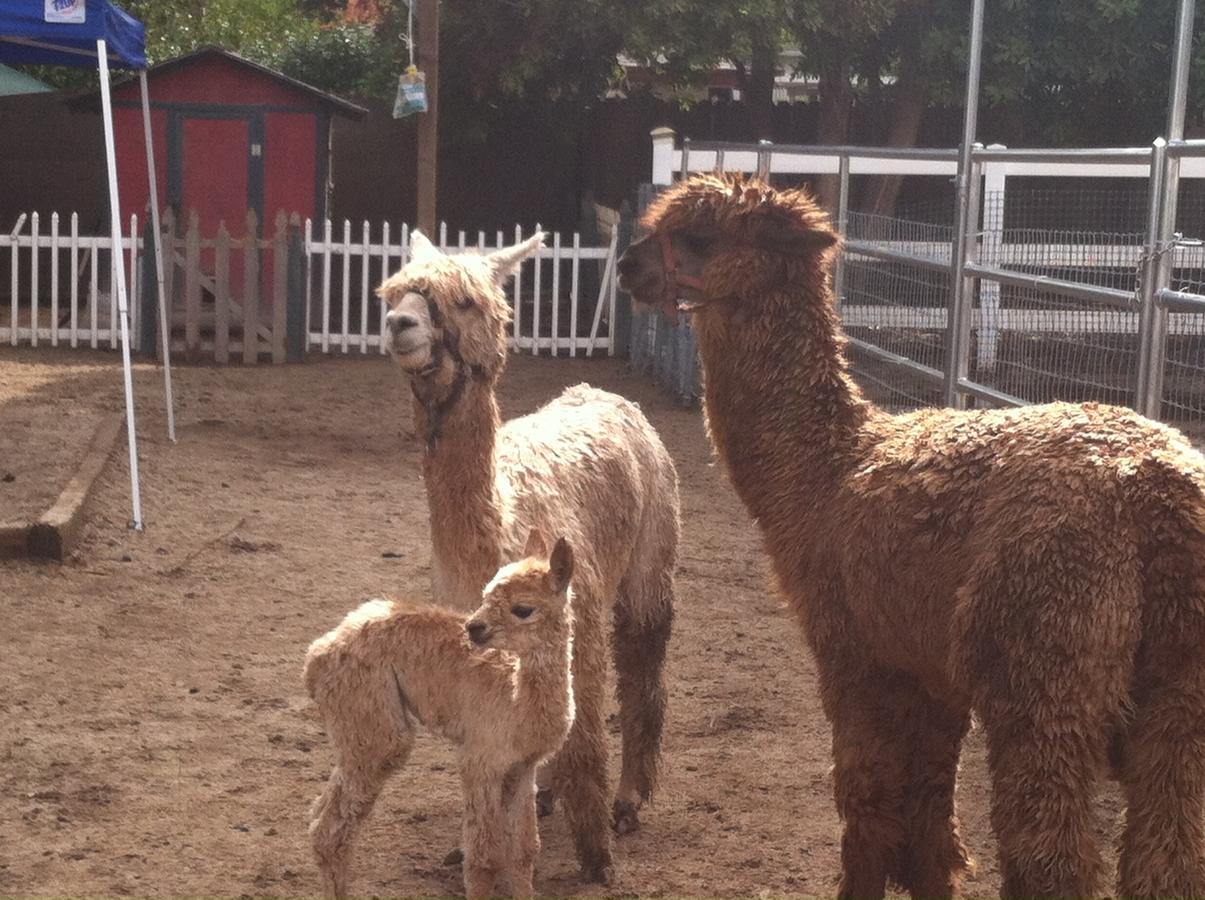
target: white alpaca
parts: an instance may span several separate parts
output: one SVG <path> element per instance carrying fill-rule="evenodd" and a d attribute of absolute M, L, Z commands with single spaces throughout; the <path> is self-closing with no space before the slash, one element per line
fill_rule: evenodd
<path fill-rule="evenodd" d="M 524 259 L 538 252 L 543 236 L 488 254 L 444 255 L 418 232 L 412 234 L 412 261 L 382 284 L 378 293 L 388 304 L 388 348 L 406 375 L 415 399 L 415 424 L 426 445 L 422 465 L 430 513 L 434 593 L 451 607 L 470 610 L 503 560 L 513 558 L 531 528 L 566 537 L 578 551 L 574 588 L 576 635 L 573 668 L 577 715 L 571 735 L 544 773 L 563 805 L 584 877 L 608 883 L 613 877 L 611 823 L 621 834 L 638 828 L 638 811 L 655 787 L 666 700 L 664 665 L 673 616 L 673 592 L 679 530 L 678 476 L 658 435 L 636 405 L 618 396 L 579 384 L 533 414 L 502 423 L 495 390 L 508 356 L 510 306 L 502 287 Z M 623 748 L 620 779 L 613 804 L 608 782 L 606 707 L 608 650 L 614 662 Z"/>
<path fill-rule="evenodd" d="M 528 540 L 527 559 L 503 567 L 485 589 L 481 607 L 470 616 L 442 609 L 375 600 L 365 603 L 309 648 L 303 677 L 308 691 L 319 707 L 336 752 L 336 764 L 324 791 L 311 808 L 310 835 L 327 896 L 347 897 L 352 843 L 357 828 L 371 810 L 386 778 L 406 762 L 415 741 L 417 722 L 461 746 L 459 766 L 464 794 L 463 850 L 466 893 L 469 898 L 493 896 L 499 877 L 507 880 L 515 897 L 531 897 L 534 860 L 539 848 L 535 803 L 535 768 L 561 746 L 573 725 L 574 703 L 571 675 L 573 616 L 569 595 L 574 563 L 571 547 L 561 538 L 549 556 L 535 531 Z"/>

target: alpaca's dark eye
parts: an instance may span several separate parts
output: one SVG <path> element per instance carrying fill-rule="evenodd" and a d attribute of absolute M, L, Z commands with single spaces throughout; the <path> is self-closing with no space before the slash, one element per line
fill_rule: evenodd
<path fill-rule="evenodd" d="M 456 300 L 456 305 L 459 309 L 466 310 L 472 308 L 474 305 L 474 300 L 470 297 L 464 297 L 457 301 Z"/>
<path fill-rule="evenodd" d="M 525 619 L 531 616 L 534 611 L 533 607 L 523 606 L 514 606 L 511 610 L 513 615 L 520 619 Z"/>

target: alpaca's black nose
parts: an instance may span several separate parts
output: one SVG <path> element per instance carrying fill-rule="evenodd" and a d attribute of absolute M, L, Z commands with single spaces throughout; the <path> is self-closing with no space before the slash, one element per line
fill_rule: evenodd
<path fill-rule="evenodd" d="M 617 263 L 619 274 L 630 277 L 634 274 L 638 267 L 638 263 L 634 257 L 625 251 L 619 259 Z"/>
<path fill-rule="evenodd" d="M 396 336 L 411 328 L 415 327 L 419 324 L 417 319 L 413 316 L 395 311 L 392 311 L 386 315 L 386 322 L 392 334 Z"/>
<path fill-rule="evenodd" d="M 478 622 L 468 622 L 465 627 L 469 637 L 474 643 L 479 644 L 483 643 L 487 636 L 487 627 L 484 623 Z"/>

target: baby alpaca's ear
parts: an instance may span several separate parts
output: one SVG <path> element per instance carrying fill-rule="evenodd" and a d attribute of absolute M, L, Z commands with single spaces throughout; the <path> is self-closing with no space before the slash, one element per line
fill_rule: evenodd
<path fill-rule="evenodd" d="M 549 578 L 550 586 L 555 593 L 560 593 L 566 590 L 572 578 L 574 570 L 574 555 L 570 545 L 563 536 L 556 541 L 549 559 Z"/>
<path fill-rule="evenodd" d="M 547 545 L 542 533 L 538 528 L 532 528 L 527 538 L 523 555 L 526 558 L 544 559 L 547 555 Z"/>

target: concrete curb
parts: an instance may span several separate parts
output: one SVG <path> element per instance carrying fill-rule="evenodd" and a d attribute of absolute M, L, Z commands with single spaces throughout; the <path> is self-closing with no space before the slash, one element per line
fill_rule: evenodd
<path fill-rule="evenodd" d="M 124 424 L 123 416 L 116 413 L 102 419 L 76 472 L 66 485 L 56 501 L 34 524 L 24 526 L 27 532 L 25 554 L 34 557 L 47 558 L 61 561 L 70 553 L 78 539 L 84 511 L 91 496 L 95 483 L 105 466 Z M 3 547 L 3 526 L 0 526 L 0 554 Z"/>

